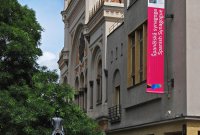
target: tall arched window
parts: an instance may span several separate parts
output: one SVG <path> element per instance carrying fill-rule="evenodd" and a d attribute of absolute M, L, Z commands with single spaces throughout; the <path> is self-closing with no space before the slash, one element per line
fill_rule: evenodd
<path fill-rule="evenodd" d="M 87 97 L 88 99 L 87 92 L 88 88 L 87 87 L 87 71 L 86 69 L 85 76 L 85 85 L 84 83 L 85 88 L 84 97 L 84 108 L 87 113 Z"/>
<path fill-rule="evenodd" d="M 120 74 L 118 69 L 117 69 L 114 74 L 113 79 L 113 85 L 114 89 L 113 96 L 113 102 L 114 100 L 113 105 L 120 105 L 120 86 L 121 88 L 120 83 Z"/>
<path fill-rule="evenodd" d="M 81 73 L 80 78 L 80 89 L 79 96 L 80 106 L 83 110 L 84 108 L 84 90 L 85 92 L 84 87 L 84 75 L 85 74 Z"/>
<path fill-rule="evenodd" d="M 79 104 L 79 92 L 78 94 L 79 88 L 79 81 L 78 77 L 76 77 L 75 84 L 76 93 L 75 94 L 75 102 L 78 106 Z"/>
<path fill-rule="evenodd" d="M 83 33 L 81 33 L 79 44 L 79 59 L 82 64 L 83 61 L 84 54 L 85 48 L 85 41 Z"/>
<path fill-rule="evenodd" d="M 75 82 L 75 88 L 77 92 L 79 89 L 79 80 L 77 76 Z"/>
<path fill-rule="evenodd" d="M 66 76 L 65 75 L 63 82 L 64 84 L 68 84 L 68 80 Z"/>
<path fill-rule="evenodd" d="M 97 80 L 97 104 L 101 104 L 102 102 L 102 60 L 100 60 L 98 61 L 97 70 L 97 77 L 96 82 Z"/>
<path fill-rule="evenodd" d="M 84 77 L 83 73 L 81 73 L 80 78 L 80 87 L 81 89 L 84 88 Z"/>

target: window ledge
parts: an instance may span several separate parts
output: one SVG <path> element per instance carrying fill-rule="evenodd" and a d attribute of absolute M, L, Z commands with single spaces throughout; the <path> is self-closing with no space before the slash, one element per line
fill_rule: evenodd
<path fill-rule="evenodd" d="M 151 99 L 149 99 L 147 100 L 133 105 L 129 105 L 124 107 L 127 111 L 128 110 L 136 108 L 140 106 L 146 105 L 147 104 L 151 104 L 152 103 L 161 101 L 161 97 L 155 97 Z"/>
<path fill-rule="evenodd" d="M 146 80 L 145 80 L 141 82 L 131 86 L 126 89 L 130 90 L 136 87 L 146 83 Z"/>

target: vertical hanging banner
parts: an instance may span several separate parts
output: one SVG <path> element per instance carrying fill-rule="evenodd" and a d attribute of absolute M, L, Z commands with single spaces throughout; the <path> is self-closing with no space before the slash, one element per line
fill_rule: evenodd
<path fill-rule="evenodd" d="M 148 0 L 148 37 L 147 56 L 147 92 L 154 93 L 164 93 L 164 35 L 165 31 L 164 31 L 165 11 L 165 0 Z"/>

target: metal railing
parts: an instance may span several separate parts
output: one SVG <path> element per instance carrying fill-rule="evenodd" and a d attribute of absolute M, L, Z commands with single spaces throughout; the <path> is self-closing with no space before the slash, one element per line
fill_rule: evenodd
<path fill-rule="evenodd" d="M 121 106 L 119 105 L 118 105 L 108 108 L 109 114 L 109 119 L 111 124 L 117 123 L 121 121 Z"/>

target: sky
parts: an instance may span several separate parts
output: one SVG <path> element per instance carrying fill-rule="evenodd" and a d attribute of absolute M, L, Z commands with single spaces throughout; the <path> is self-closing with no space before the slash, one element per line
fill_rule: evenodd
<path fill-rule="evenodd" d="M 52 70 L 55 69 L 58 71 L 59 74 L 58 66 L 57 62 L 59 58 L 59 53 L 64 46 L 64 23 L 62 22 L 62 18 L 61 14 L 60 14 L 64 7 L 64 0 L 18 0 L 19 3 L 23 5 L 27 5 L 28 7 L 32 9 L 36 12 L 36 16 L 37 20 L 40 24 L 44 30 L 42 34 L 41 44 L 40 48 L 41 48 L 43 52 L 43 56 L 42 56 L 38 59 L 38 63 L 42 66 L 47 66 L 47 67 Z"/>

